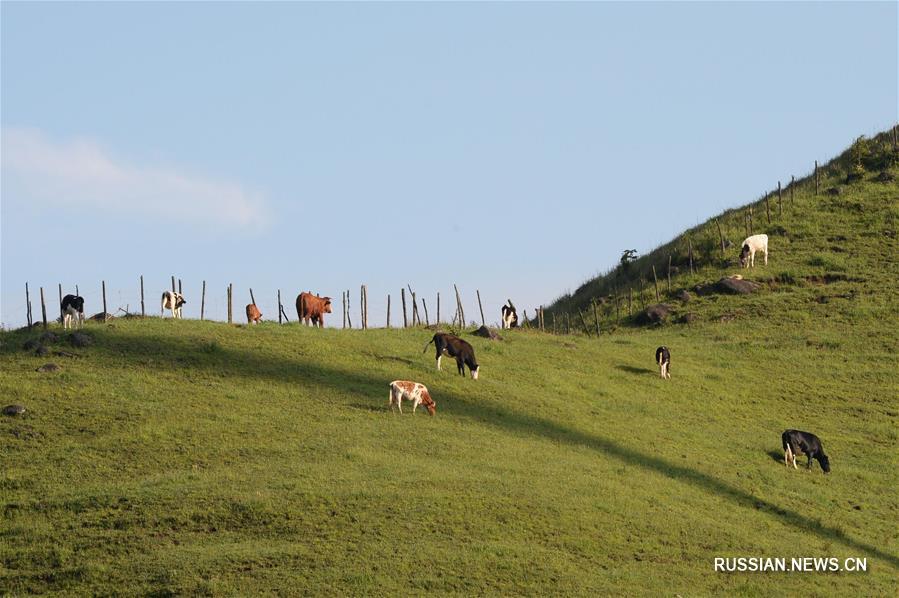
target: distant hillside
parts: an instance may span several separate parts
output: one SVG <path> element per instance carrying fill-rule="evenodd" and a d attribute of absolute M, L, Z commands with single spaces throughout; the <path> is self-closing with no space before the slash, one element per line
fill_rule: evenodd
<path fill-rule="evenodd" d="M 896 235 L 899 212 L 899 152 L 895 128 L 869 139 L 861 137 L 839 156 L 818 168 L 818 192 L 814 172 L 778 190 L 774 189 L 750 204 L 723 212 L 651 251 L 582 284 L 573 294 L 562 296 L 545 309 L 544 325 L 551 327 L 554 318 L 559 330 L 570 324 L 573 330 L 594 329 L 594 301 L 601 328 L 638 324 L 643 306 L 666 302 L 674 311 L 671 321 L 769 315 L 807 306 L 810 299 L 824 305 L 830 303 L 829 297 L 841 295 L 835 289 L 857 288 L 858 292 L 896 289 Z M 763 284 L 763 290 L 747 301 L 736 302 L 707 297 L 686 303 L 677 298 L 681 291 L 737 273 Z M 767 233 L 770 239 L 770 265 L 742 271 L 738 259 L 741 241 L 749 234 L 750 222 L 752 234 Z M 774 292 L 779 295 L 774 303 L 758 297 Z M 656 298 L 653 266 L 659 290 L 659 302 Z M 829 283 L 827 293 L 819 289 L 824 280 Z M 632 318 L 627 315 L 627 302 L 630 295 Z M 671 267 L 671 293 L 668 289 L 669 263 Z M 616 318 L 615 297 L 619 299 Z"/>

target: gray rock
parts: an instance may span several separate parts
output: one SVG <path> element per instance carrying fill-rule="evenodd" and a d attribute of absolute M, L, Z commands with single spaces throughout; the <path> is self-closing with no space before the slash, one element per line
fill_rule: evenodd
<path fill-rule="evenodd" d="M 44 365 L 37 368 L 36 371 L 44 373 L 51 372 L 56 372 L 61 370 L 61 367 L 54 363 L 48 363 Z"/>
<path fill-rule="evenodd" d="M 673 312 L 673 308 L 666 304 L 657 304 L 646 307 L 647 308 L 637 315 L 637 322 L 643 324 L 663 323 Z"/>
<path fill-rule="evenodd" d="M 725 277 L 714 283 L 710 283 L 703 285 L 698 285 L 693 289 L 699 296 L 715 294 L 748 294 L 754 292 L 760 288 L 761 284 L 748 280 L 729 277 Z"/>
<path fill-rule="evenodd" d="M 40 341 L 44 343 L 54 343 L 59 340 L 58 336 L 52 331 L 45 331 L 40 337 Z"/>
<path fill-rule="evenodd" d="M 691 294 L 686 290 L 681 290 L 677 295 L 678 299 L 685 303 L 689 302 L 692 298 Z"/>
<path fill-rule="evenodd" d="M 38 348 L 41 344 L 39 340 L 35 338 L 33 338 L 25 341 L 22 346 L 23 350 L 32 351 Z"/>
<path fill-rule="evenodd" d="M 493 340 L 503 340 L 496 332 L 491 330 L 487 327 L 482 325 L 482 326 L 472 333 L 472 334 Z"/>
<path fill-rule="evenodd" d="M 12 416 L 16 416 L 25 413 L 26 409 L 25 407 L 21 405 L 14 404 L 3 407 L 2 411 L 3 415 Z"/>
<path fill-rule="evenodd" d="M 49 350 L 46 346 L 42 345 L 39 345 L 35 351 L 35 355 L 39 357 L 43 357 L 49 354 Z"/>
<path fill-rule="evenodd" d="M 73 346 L 78 347 L 86 347 L 92 344 L 93 340 L 90 336 L 84 333 L 79 332 L 75 332 L 69 337 L 69 341 Z"/>

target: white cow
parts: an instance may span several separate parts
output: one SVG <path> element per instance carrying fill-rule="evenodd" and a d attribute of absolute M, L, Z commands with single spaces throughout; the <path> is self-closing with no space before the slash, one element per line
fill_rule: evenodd
<path fill-rule="evenodd" d="M 756 251 L 761 251 L 765 253 L 764 264 L 767 265 L 768 261 L 768 236 L 765 234 L 758 234 L 748 237 L 743 241 L 740 256 L 740 262 L 742 267 L 754 267 L 754 259 Z"/>
<path fill-rule="evenodd" d="M 182 307 L 186 302 L 186 301 L 181 293 L 170 291 L 166 291 L 162 293 L 161 304 L 161 314 L 164 314 L 164 310 L 167 309 L 171 310 L 173 319 L 182 319 Z"/>

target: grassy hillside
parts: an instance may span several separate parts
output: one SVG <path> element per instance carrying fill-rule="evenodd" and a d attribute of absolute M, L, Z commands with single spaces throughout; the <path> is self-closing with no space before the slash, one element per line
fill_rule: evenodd
<path fill-rule="evenodd" d="M 22 331 L 0 335 L 0 395 L 29 409 L 22 417 L 0 417 L 2 537 L 0 544 L 0 592 L 251 594 L 268 591 L 335 593 L 563 593 L 704 594 L 728 591 L 747 593 L 890 593 L 899 570 L 897 443 L 896 327 L 875 322 L 848 324 L 812 320 L 772 326 L 759 319 L 744 326 L 704 324 L 586 339 L 518 331 L 499 343 L 472 337 L 484 371 L 478 382 L 433 369 L 433 355 L 420 353 L 430 334 L 422 330 L 317 330 L 267 324 L 254 328 L 154 319 L 88 325 L 93 345 L 75 350 L 62 341 L 50 348 L 78 355 L 37 357 L 20 346 L 34 334 Z M 867 556 L 870 570 L 863 574 L 714 574 L 713 556 Z M 788 426 L 816 431 L 831 456 L 833 474 L 785 470 L 778 435 Z M 427 383 L 438 404 L 437 416 L 388 413 L 386 384 L 397 377 Z M 674 348 L 673 381 L 663 383 L 654 371 L 653 350 L 662 342 Z M 34 371 L 49 360 L 62 366 L 58 373 Z"/>
<path fill-rule="evenodd" d="M 824 168 L 819 197 L 803 182 L 790 205 L 767 226 L 763 208 L 754 208 L 755 230 L 771 236 L 771 262 L 747 275 L 763 284 L 755 294 L 695 296 L 687 302 L 668 297 L 677 319 L 694 313 L 692 324 L 640 328 L 624 316 L 616 326 L 612 301 L 598 309 L 604 334 L 555 336 L 530 330 L 507 331 L 500 342 L 469 336 L 483 368 L 479 382 L 434 368 L 427 330 L 321 330 L 268 323 L 252 328 L 210 322 L 126 319 L 86 325 L 92 344 L 74 349 L 64 333 L 42 358 L 22 346 L 43 331 L 0 331 L 0 406 L 20 402 L 28 412 L 0 419 L 0 594 L 331 594 L 597 594 L 894 595 L 899 567 L 899 383 L 896 376 L 899 300 L 896 233 L 899 199 L 897 182 L 878 182 L 873 169 L 832 196 L 823 192 L 846 178 L 839 161 Z M 697 273 L 685 271 L 680 239 L 631 265 L 629 271 L 594 280 L 555 306 L 556 313 L 575 313 L 615 289 L 624 290 L 655 261 L 674 253 L 674 291 L 734 273 L 735 245 L 723 259 L 706 225 L 690 231 Z M 714 557 L 867 557 L 867 573 L 715 573 Z M 786 427 L 813 431 L 823 439 L 833 471 L 785 469 L 779 435 Z M 398 377 L 424 382 L 437 402 L 437 416 L 389 413 L 387 384 Z M 652 355 L 660 343 L 673 350 L 672 381 L 659 380 Z M 719 216 L 727 238 L 737 244 L 743 237 L 740 211 Z M 62 367 L 54 373 L 35 370 L 50 361 Z M 894 161 L 883 169 L 899 176 Z"/>
<path fill-rule="evenodd" d="M 560 330 L 566 316 L 575 330 L 584 328 L 577 311 L 583 311 L 589 328 L 594 326 L 592 303 L 596 300 L 602 327 L 636 324 L 635 319 L 627 316 L 628 295 L 632 294 L 632 313 L 635 317 L 644 306 L 656 303 L 652 267 L 656 270 L 661 300 L 675 308 L 674 322 L 689 312 L 697 319 L 710 321 L 762 317 L 788 321 L 838 316 L 848 319 L 895 316 L 895 312 L 877 308 L 895 307 L 896 279 L 899 274 L 897 234 L 899 227 L 899 151 L 893 143 L 892 133 L 883 133 L 871 139 L 860 139 L 835 159 L 819 168 L 819 191 L 816 196 L 814 173 L 783 189 L 780 202 L 776 190 L 769 192 L 767 206 L 764 199 L 724 212 L 628 264 L 586 282 L 570 295 L 563 296 L 546 309 L 545 321 L 548 328 L 554 315 Z M 687 304 L 677 299 L 678 291 L 737 273 L 764 284 L 767 291 L 748 298 L 706 297 Z M 769 265 L 742 271 L 738 259 L 741 241 L 747 236 L 747 216 L 752 209 L 752 234 L 767 233 L 771 255 Z M 667 281 L 669 257 L 673 271 L 670 294 Z M 616 319 L 614 298 L 617 294 L 620 319 Z M 692 245 L 693 273 L 689 270 Z M 727 247 L 722 254 L 721 236 Z M 861 304 L 868 306 L 859 313 Z"/>

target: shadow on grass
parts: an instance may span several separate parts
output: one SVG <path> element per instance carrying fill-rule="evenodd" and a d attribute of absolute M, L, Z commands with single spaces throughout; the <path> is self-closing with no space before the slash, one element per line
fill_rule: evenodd
<path fill-rule="evenodd" d="M 646 368 L 640 367 L 636 367 L 628 365 L 619 364 L 614 367 L 619 370 L 629 373 L 637 375 L 653 374 L 657 374 L 657 372 L 653 370 Z"/>
<path fill-rule="evenodd" d="M 772 451 L 767 451 L 767 454 L 775 461 L 782 465 L 784 464 L 784 455 L 783 451 L 770 450 Z"/>
<path fill-rule="evenodd" d="M 442 417 L 466 417 L 520 436 L 531 437 L 538 435 L 561 444 L 588 448 L 626 464 L 640 467 L 721 497 L 738 506 L 754 511 L 760 511 L 785 524 L 828 541 L 835 541 L 883 560 L 899 570 L 899 557 L 848 536 L 845 532 L 756 496 L 705 473 L 623 445 L 601 436 L 577 430 L 550 420 L 528 415 L 504 406 L 474 401 L 453 393 L 440 391 Z M 162 338 L 146 334 L 131 334 L 111 330 L 98 332 L 92 352 L 105 352 L 117 360 L 133 360 L 148 369 L 205 368 L 226 376 L 306 384 L 313 383 L 343 390 L 350 388 L 359 399 L 345 405 L 350 408 L 377 412 L 386 407 L 387 378 L 381 379 L 350 371 L 307 362 L 274 357 L 218 346 L 215 351 L 198 358 L 191 357 L 189 366 L 184 366 L 183 351 L 194 353 L 205 340 L 189 335 L 173 338 Z M 782 463 L 782 454 L 771 451 L 768 456 Z M 410 351 L 415 351 L 419 345 L 417 338 L 410 346 Z M 642 374 L 651 370 L 632 368 Z M 148 355 L 157 358 L 147 363 Z"/>

